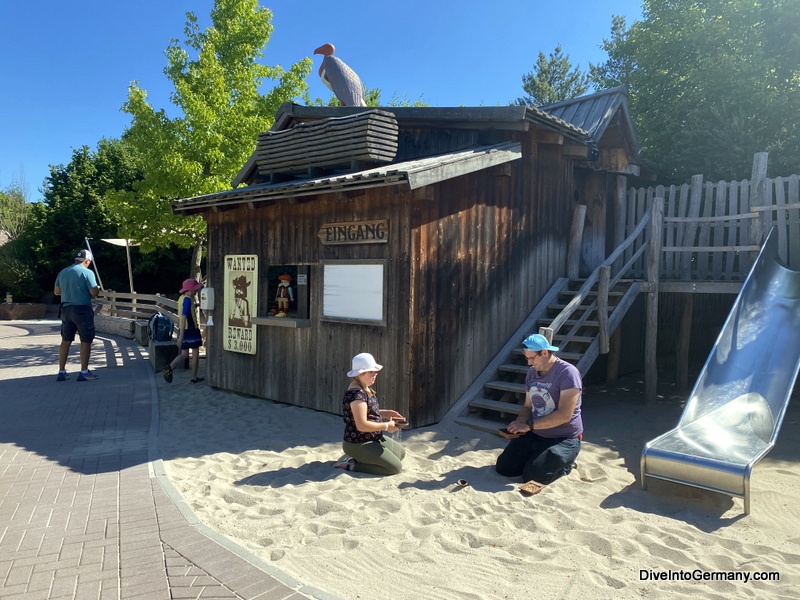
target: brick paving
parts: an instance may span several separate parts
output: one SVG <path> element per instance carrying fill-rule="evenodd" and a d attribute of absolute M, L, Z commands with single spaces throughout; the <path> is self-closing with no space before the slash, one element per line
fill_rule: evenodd
<path fill-rule="evenodd" d="M 1 321 L 0 326 L 0 600 L 258 599 L 263 600 L 336 599 L 327 593 L 304 585 L 200 523 L 164 474 L 157 447 L 158 399 L 154 376 L 145 349 L 134 341 L 101 334 L 95 339 L 90 367 L 101 379 L 77 383 L 78 344 L 74 342 L 68 363 L 69 380 L 56 382 L 59 329 L 56 321 Z"/>

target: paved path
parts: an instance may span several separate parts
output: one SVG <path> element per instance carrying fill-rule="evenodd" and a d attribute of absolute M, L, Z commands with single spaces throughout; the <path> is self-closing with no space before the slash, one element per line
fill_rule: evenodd
<path fill-rule="evenodd" d="M 158 455 L 158 395 L 146 350 L 136 342 L 100 334 L 93 344 L 92 368 L 101 379 L 77 383 L 77 342 L 73 346 L 67 370 L 72 369 L 68 381 L 56 382 L 58 325 L 55 321 L 0 321 L 0 600 L 216 599 L 300 600 L 310 598 L 333 599 L 330 595 L 301 584 L 200 523 L 167 478 Z"/>

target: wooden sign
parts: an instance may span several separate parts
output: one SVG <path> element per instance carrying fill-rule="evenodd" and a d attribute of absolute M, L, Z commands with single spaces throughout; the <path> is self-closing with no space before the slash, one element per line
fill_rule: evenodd
<path fill-rule="evenodd" d="M 319 238 L 322 244 L 329 245 L 362 244 L 371 243 L 387 243 L 389 238 L 389 230 L 388 219 L 370 221 L 333 223 L 323 224 L 318 233 Z"/>

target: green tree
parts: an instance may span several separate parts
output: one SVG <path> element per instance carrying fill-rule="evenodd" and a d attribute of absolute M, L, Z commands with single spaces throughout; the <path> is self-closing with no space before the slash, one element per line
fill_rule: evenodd
<path fill-rule="evenodd" d="M 712 179 L 736 179 L 749 177 L 754 152 L 769 151 L 771 171 L 783 174 L 794 172 L 800 162 L 800 36 L 800 13 L 796 0 L 644 0 L 643 19 L 627 29 L 617 17 L 612 23 L 612 38 L 603 43 L 610 57 L 607 62 L 590 68 L 592 81 L 601 88 L 623 83 L 629 90 L 631 108 L 644 155 L 655 163 L 666 180 L 687 180 L 692 174 L 701 173 Z"/>
<path fill-rule="evenodd" d="M 111 289 L 126 289 L 125 262 L 104 259 L 113 255 L 109 249 L 99 247 L 101 238 L 118 237 L 118 225 L 108 206 L 106 198 L 111 191 L 129 189 L 139 176 L 134 158 L 129 148 L 119 140 L 102 139 L 93 152 L 87 145 L 73 150 L 72 157 L 67 165 L 51 166 L 43 190 L 43 202 L 36 205 L 36 217 L 26 233 L 24 240 L 36 271 L 38 283 L 43 290 L 51 289 L 58 270 L 71 263 L 77 250 L 86 246 L 85 238 L 89 238 L 98 257 L 97 265 L 101 270 L 104 286 Z"/>
<path fill-rule="evenodd" d="M 166 51 L 167 64 L 163 72 L 175 87 L 170 99 L 181 114 L 171 119 L 164 109 L 156 110 L 148 103 L 146 91 L 132 83 L 123 110 L 132 116 L 132 122 L 123 139 L 136 150 L 143 176 L 132 191 L 112 194 L 109 200 L 120 223 L 121 236 L 137 239 L 145 252 L 170 244 L 193 249 L 191 276 L 199 277 L 202 252 L 206 239 L 206 224 L 200 216 L 174 216 L 169 205 L 172 200 L 226 190 L 255 147 L 258 134 L 271 128 L 274 114 L 283 102 L 308 96 L 306 78 L 311 71 L 312 59 L 305 58 L 287 69 L 259 64 L 273 30 L 271 11 L 258 5 L 258 0 L 216 0 L 211 13 L 211 26 L 201 32 L 195 14 L 187 13 L 184 44 L 173 39 Z M 265 79 L 276 82 L 270 91 L 261 93 Z"/>
<path fill-rule="evenodd" d="M 401 96 L 394 94 L 385 104 L 382 98 L 382 90 L 379 88 L 366 88 L 364 94 L 365 102 L 368 107 L 379 107 L 383 106 L 390 107 L 427 107 L 431 105 L 420 96 L 416 100 L 412 100 L 406 92 Z M 315 106 L 323 106 L 336 107 L 341 105 L 335 95 L 331 94 L 327 102 L 318 97 L 312 102 L 307 102 L 308 105 Z"/>
<path fill-rule="evenodd" d="M 5 241 L 17 239 L 25 228 L 29 211 L 26 188 L 23 182 L 12 181 L 10 185 L 4 190 L 0 190 L 0 245 Z"/>
<path fill-rule="evenodd" d="M 568 55 L 563 54 L 560 43 L 551 54 L 547 57 L 540 51 L 533 70 L 522 76 L 522 86 L 526 95 L 516 100 L 516 105 L 540 106 L 554 103 L 580 96 L 588 90 L 589 77 L 577 67 L 573 68 Z"/>

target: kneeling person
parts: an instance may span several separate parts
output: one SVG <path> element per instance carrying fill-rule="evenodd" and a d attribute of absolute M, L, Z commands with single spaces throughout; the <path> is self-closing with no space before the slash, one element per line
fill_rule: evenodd
<path fill-rule="evenodd" d="M 579 452 L 583 430 L 581 411 L 582 380 L 577 367 L 553 355 L 560 349 L 551 345 L 543 335 L 535 334 L 523 340 L 524 352 L 530 367 L 525 380 L 526 392 L 525 404 L 514 421 L 508 425 L 508 432 L 523 434 L 509 443 L 496 462 L 496 469 L 499 474 L 510 477 L 521 476 L 524 482 L 533 481 L 546 485 L 569 473 Z"/>

